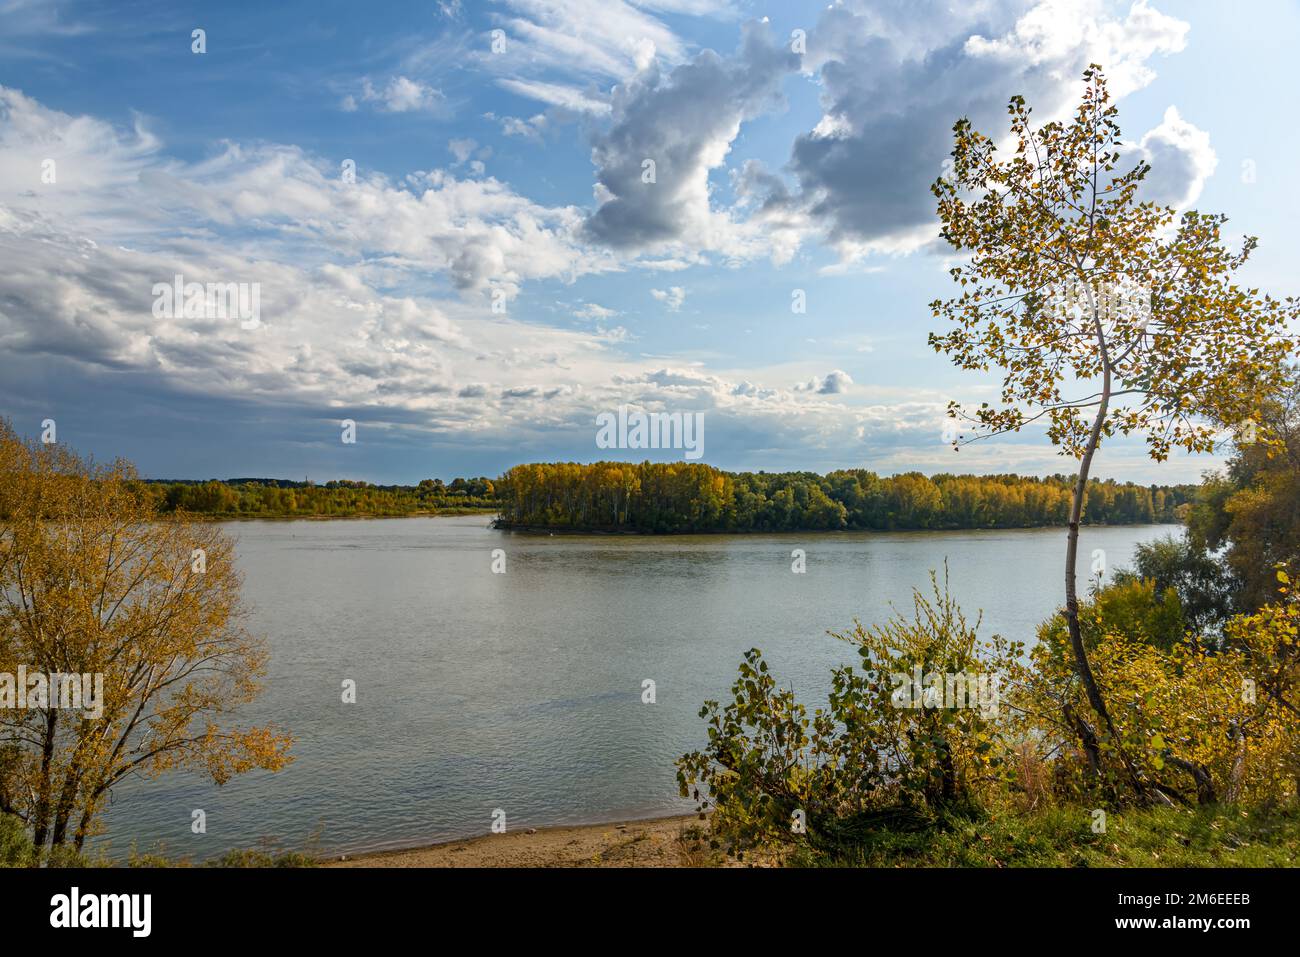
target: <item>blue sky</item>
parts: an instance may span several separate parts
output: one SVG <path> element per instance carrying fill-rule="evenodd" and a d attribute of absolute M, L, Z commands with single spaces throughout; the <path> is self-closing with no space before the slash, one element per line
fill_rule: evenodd
<path fill-rule="evenodd" d="M 991 398 L 997 377 L 958 371 L 926 346 L 930 300 L 951 293 L 929 193 L 959 115 L 1001 133 L 1006 99 L 1020 92 L 1046 117 L 1069 107 L 1088 61 L 1106 66 L 1133 152 L 1154 162 L 1151 188 L 1172 204 L 1229 213 L 1233 231 L 1261 237 L 1246 280 L 1278 295 L 1296 294 L 1293 229 L 1300 207 L 1289 176 L 1300 135 L 1277 108 L 1294 90 L 1289 47 L 1300 29 L 1296 4 L 1073 0 L 769 4 L 737 0 L 506 0 L 478 3 L 0 3 L 0 412 L 32 436 L 52 417 L 60 439 L 102 458 L 125 454 L 149 477 L 344 477 L 389 482 L 498 472 L 520 461 L 642 457 L 597 449 L 595 415 L 619 407 L 705 413 L 704 461 L 731 469 L 1025 472 L 1070 471 L 1038 432 L 950 450 L 941 437 L 947 401 Z M 261 321 L 157 315 L 154 286 L 180 273 L 186 281 L 258 284 Z M 1214 457 L 1151 463 L 1135 441 L 1104 447 L 1096 472 L 1141 481 L 1193 481 Z M 357 422 L 356 444 L 340 442 L 342 419 Z M 647 157 L 657 159 L 653 189 L 640 183 Z"/>

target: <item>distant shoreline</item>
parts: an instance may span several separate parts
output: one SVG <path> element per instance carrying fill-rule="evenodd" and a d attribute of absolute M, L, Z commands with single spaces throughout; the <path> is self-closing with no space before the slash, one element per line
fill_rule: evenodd
<path fill-rule="evenodd" d="M 490 516 L 496 513 L 496 509 L 461 508 L 440 510 L 381 513 L 315 514 L 213 513 L 185 512 L 185 517 L 197 520 L 219 522 L 246 521 L 269 522 L 286 521 L 342 521 L 374 519 L 431 518 L 477 516 Z M 164 520 L 177 514 L 173 512 L 164 512 L 159 516 Z"/>
<path fill-rule="evenodd" d="M 494 518 L 487 526 L 495 530 L 541 535 L 573 535 L 653 537 L 731 535 L 831 535 L 851 533 L 875 533 L 1021 531 L 1065 528 L 1057 524 L 874 528 L 849 527 L 832 529 L 817 528 L 769 529 L 747 528 L 658 531 L 604 526 L 553 526 L 512 523 Z M 184 513 L 187 518 L 210 522 L 313 522 L 490 516 L 496 514 L 496 509 L 465 508 L 441 510 L 436 512 L 424 511 L 381 513 L 324 514 Z M 1129 528 L 1152 526 L 1179 527 L 1181 522 L 1151 521 L 1147 522 L 1082 524 L 1082 529 Z M 165 512 L 159 516 L 164 521 L 177 513 Z"/>
<path fill-rule="evenodd" d="M 489 525 L 493 530 L 555 535 L 596 535 L 662 537 L 678 536 L 808 534 L 829 535 L 850 533 L 959 532 L 1002 531 L 1017 531 L 1066 528 L 1064 524 L 967 526 L 935 527 L 861 528 L 758 529 L 754 528 L 734 529 L 677 530 L 662 532 L 650 530 L 609 527 L 546 526 L 512 523 L 497 519 Z M 1179 522 L 1152 521 L 1150 522 L 1082 524 L 1080 528 L 1132 528 L 1156 525 L 1177 527 Z"/>

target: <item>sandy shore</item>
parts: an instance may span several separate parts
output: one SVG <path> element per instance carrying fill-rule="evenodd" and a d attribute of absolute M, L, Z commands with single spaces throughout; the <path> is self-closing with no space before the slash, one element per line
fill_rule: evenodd
<path fill-rule="evenodd" d="M 516 830 L 407 850 L 378 852 L 322 862 L 326 867 L 405 867 L 409 868 L 478 867 L 673 867 L 702 866 L 708 862 L 707 825 L 694 814 L 655 819 L 604 824 Z"/>

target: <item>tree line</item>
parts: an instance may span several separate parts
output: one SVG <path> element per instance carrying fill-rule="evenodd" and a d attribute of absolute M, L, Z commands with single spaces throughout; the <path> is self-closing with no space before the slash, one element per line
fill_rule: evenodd
<path fill-rule="evenodd" d="M 655 532 L 937 529 L 1061 526 L 1069 512 L 1073 476 L 1056 475 L 1044 478 L 1003 475 L 984 476 L 941 474 L 929 477 L 917 472 L 883 477 L 869 470 L 837 470 L 824 475 L 813 473 L 726 472 L 702 463 L 544 463 L 514 466 L 496 482 L 501 526 Z M 1195 486 L 1145 486 L 1108 480 L 1089 482 L 1084 520 L 1094 525 L 1175 522 L 1195 495 Z"/>
<path fill-rule="evenodd" d="M 413 486 L 372 484 L 364 481 L 336 480 L 320 484 L 271 479 L 242 479 L 198 481 L 143 481 L 143 488 L 159 513 L 185 513 L 231 517 L 277 517 L 318 516 L 322 517 L 391 516 L 496 509 L 495 484 L 486 477 L 454 479 L 450 484 L 438 479 L 426 479 Z"/>

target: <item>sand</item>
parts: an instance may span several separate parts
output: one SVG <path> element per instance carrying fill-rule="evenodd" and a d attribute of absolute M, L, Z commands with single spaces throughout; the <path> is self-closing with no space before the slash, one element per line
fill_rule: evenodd
<path fill-rule="evenodd" d="M 468 867 L 670 867 L 706 866 L 713 861 L 707 845 L 707 823 L 692 815 L 591 825 L 516 830 L 407 850 L 377 852 L 321 862 L 326 867 L 395 867 L 418 868 Z"/>

